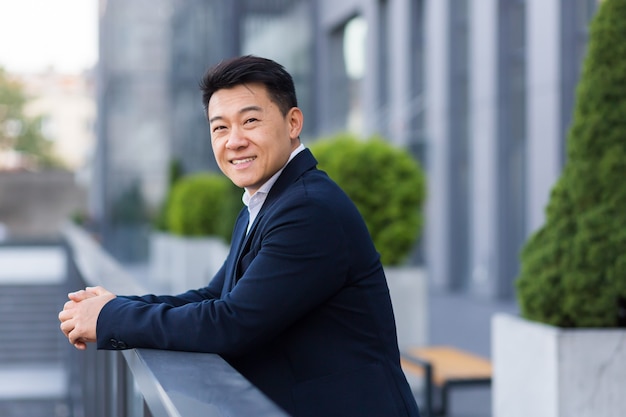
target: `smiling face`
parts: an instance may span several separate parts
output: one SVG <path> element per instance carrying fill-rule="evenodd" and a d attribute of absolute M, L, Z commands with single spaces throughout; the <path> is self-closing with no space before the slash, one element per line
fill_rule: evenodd
<path fill-rule="evenodd" d="M 290 109 L 287 114 L 283 115 L 277 104 L 270 100 L 266 87 L 262 84 L 244 84 L 231 88 L 217 90 L 211 97 L 208 104 L 208 117 L 210 125 L 212 147 L 218 165 L 223 173 L 237 186 L 246 188 L 250 194 L 254 194 L 264 183 L 286 164 L 292 151 L 297 148 L 300 142 L 298 138 L 302 128 L 303 118 L 301 111 L 296 107 Z"/>

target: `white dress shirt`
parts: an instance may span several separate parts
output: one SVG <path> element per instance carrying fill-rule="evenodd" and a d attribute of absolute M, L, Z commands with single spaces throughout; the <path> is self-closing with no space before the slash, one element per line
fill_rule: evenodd
<path fill-rule="evenodd" d="M 304 145 L 300 144 L 291 154 L 286 164 L 278 171 L 251 196 L 246 188 L 242 197 L 243 203 L 247 206 L 249 214 L 249 220 L 246 233 L 248 233 L 264 203 L 270 190 L 288 163 L 299 153 L 305 149 Z"/>

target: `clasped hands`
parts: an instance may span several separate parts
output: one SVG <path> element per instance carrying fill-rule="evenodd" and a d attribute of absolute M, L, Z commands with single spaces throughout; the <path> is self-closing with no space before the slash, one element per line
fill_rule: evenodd
<path fill-rule="evenodd" d="M 117 296 L 102 287 L 98 286 L 96 287 L 88 287 L 83 290 L 76 291 L 68 294 L 69 301 L 64 304 L 63 310 L 59 313 L 58 317 L 61 323 L 60 327 L 62 331 L 68 339 L 70 343 L 78 349 L 83 350 L 87 349 L 87 343 L 96 342 L 96 332 L 97 320 L 100 312 L 105 304 Z"/>

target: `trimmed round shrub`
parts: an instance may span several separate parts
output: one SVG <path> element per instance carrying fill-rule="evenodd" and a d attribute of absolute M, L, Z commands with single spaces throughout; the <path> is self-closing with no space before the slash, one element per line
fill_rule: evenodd
<path fill-rule="evenodd" d="M 192 237 L 209 236 L 219 236 L 230 242 L 233 226 L 241 206 L 241 190 L 234 185 L 229 179 L 222 175 L 214 173 L 198 173 L 180 178 L 173 186 L 167 212 L 167 222 L 169 229 L 173 234 Z"/>
<path fill-rule="evenodd" d="M 522 251 L 520 275 L 516 281 L 517 293 L 522 315 L 528 319 L 563 327 L 616 327 L 625 325 L 626 291 L 626 174 L 626 0 L 606 0 L 601 3 L 590 27 L 590 39 L 577 94 L 572 125 L 568 135 L 567 162 L 560 177 L 553 190 L 546 212 L 546 222 L 528 241 Z"/>
<path fill-rule="evenodd" d="M 425 198 L 425 175 L 420 165 L 405 149 L 396 147 L 379 137 L 373 137 L 367 140 L 360 140 L 351 134 L 343 134 L 320 140 L 309 146 L 318 161 L 319 168 L 323 170 L 342 188 L 355 204 L 363 217 L 377 249 L 380 253 L 382 263 L 386 265 L 397 265 L 406 260 L 421 232 L 423 221 L 422 208 Z"/>

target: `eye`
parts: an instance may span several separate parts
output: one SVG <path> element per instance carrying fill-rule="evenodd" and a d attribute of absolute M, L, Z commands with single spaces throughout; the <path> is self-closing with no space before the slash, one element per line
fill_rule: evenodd
<path fill-rule="evenodd" d="M 226 127 L 222 125 L 217 125 L 212 128 L 212 132 L 214 133 L 219 131 L 225 129 Z"/>
<path fill-rule="evenodd" d="M 246 119 L 245 124 L 253 123 L 254 122 L 259 121 L 257 120 L 259 119 L 251 117 L 253 118 L 250 118 Z"/>

